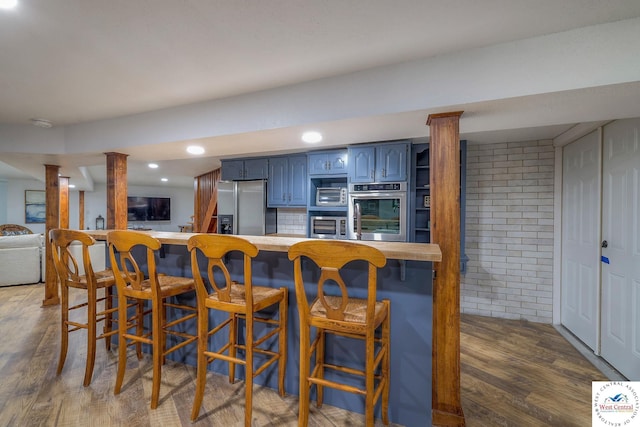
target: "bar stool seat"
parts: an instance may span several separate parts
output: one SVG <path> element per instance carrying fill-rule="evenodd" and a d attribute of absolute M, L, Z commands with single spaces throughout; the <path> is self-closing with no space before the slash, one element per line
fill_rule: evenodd
<path fill-rule="evenodd" d="M 324 386 L 364 396 L 365 404 L 365 422 L 368 427 L 374 426 L 374 409 L 377 401 L 381 400 L 382 422 L 388 426 L 390 346 L 390 300 L 376 301 L 377 269 L 386 265 L 386 258 L 379 250 L 369 246 L 353 242 L 321 240 L 309 240 L 294 244 L 289 248 L 288 256 L 294 263 L 294 278 L 300 323 L 300 384 L 298 424 L 303 427 L 308 425 L 310 388 L 315 384 L 318 408 L 323 404 Z M 326 360 L 331 349 L 327 349 L 326 338 L 327 334 L 364 341 L 364 361 Z M 365 262 L 368 267 L 362 281 L 366 286 L 366 298 L 357 298 L 349 295 L 351 283 L 345 282 L 340 270 L 351 262 Z M 302 259 L 311 260 L 305 264 L 305 269 L 318 273 L 315 299 L 309 304 L 303 276 Z M 360 382 L 346 381 L 345 376 L 360 378 Z M 315 329 L 315 338 L 311 339 L 311 328 Z M 334 376 L 327 376 L 330 370 L 339 374 Z M 363 365 L 362 369 L 356 366 L 358 362 Z M 311 366 L 315 356 L 315 366 Z"/>

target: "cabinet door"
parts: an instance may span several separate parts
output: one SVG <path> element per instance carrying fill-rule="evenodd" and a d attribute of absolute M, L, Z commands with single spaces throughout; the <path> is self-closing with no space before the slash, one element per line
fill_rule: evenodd
<path fill-rule="evenodd" d="M 329 167 L 329 173 L 333 175 L 342 174 L 347 174 L 347 150 L 339 150 L 327 154 L 327 160 Z"/>
<path fill-rule="evenodd" d="M 347 150 L 333 150 L 335 151 L 312 153 L 308 154 L 309 175 L 334 175 L 347 174 Z"/>
<path fill-rule="evenodd" d="M 309 175 L 322 175 L 327 173 L 328 167 L 328 157 L 326 153 L 310 153 L 308 157 Z"/>
<path fill-rule="evenodd" d="M 267 196 L 267 203 L 269 207 L 287 206 L 287 178 L 288 162 L 286 157 L 276 157 L 269 160 L 269 178 L 267 182 L 268 193 Z"/>
<path fill-rule="evenodd" d="M 288 192 L 287 199 L 289 206 L 306 206 L 307 202 L 307 161 L 306 156 L 293 156 L 288 158 Z"/>
<path fill-rule="evenodd" d="M 351 147 L 349 150 L 349 158 L 348 165 L 350 181 L 353 182 L 373 182 L 375 177 L 375 147 Z"/>
<path fill-rule="evenodd" d="M 385 145 L 377 147 L 376 166 L 376 182 L 397 181 L 407 181 L 408 144 L 404 143 L 396 144 Z"/>
<path fill-rule="evenodd" d="M 244 172 L 243 179 L 248 180 L 267 179 L 268 175 L 268 159 L 264 158 L 259 159 L 252 159 L 244 160 Z"/>
<path fill-rule="evenodd" d="M 244 160 L 221 160 L 221 180 L 229 181 L 232 180 L 239 180 L 243 179 L 244 164 Z"/>

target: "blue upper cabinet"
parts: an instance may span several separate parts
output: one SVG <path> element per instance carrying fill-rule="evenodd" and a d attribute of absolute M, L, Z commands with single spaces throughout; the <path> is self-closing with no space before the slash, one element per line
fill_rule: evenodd
<path fill-rule="evenodd" d="M 287 157 L 272 157 L 269 162 L 269 176 L 267 184 L 267 203 L 269 207 L 283 206 L 287 206 L 287 183 L 288 161 Z"/>
<path fill-rule="evenodd" d="M 268 175 L 268 158 L 257 158 L 253 159 L 243 159 L 221 160 L 221 179 L 226 181 L 235 180 L 252 180 L 267 179 Z"/>
<path fill-rule="evenodd" d="M 349 177 L 351 182 L 374 182 L 375 176 L 375 147 L 371 146 L 367 146 L 363 147 L 349 147 Z"/>
<path fill-rule="evenodd" d="M 307 190 L 308 186 L 307 179 L 307 155 L 299 155 L 297 156 L 290 156 L 288 164 L 289 188 L 290 199 L 289 202 L 289 206 L 293 206 L 306 207 L 307 203 Z"/>
<path fill-rule="evenodd" d="M 407 163 L 409 159 L 409 144 L 405 143 L 396 143 L 398 144 L 381 145 L 377 147 L 376 162 L 376 179 L 378 182 L 391 181 L 407 181 Z"/>
<path fill-rule="evenodd" d="M 350 182 L 355 183 L 403 181 L 407 181 L 407 169 L 409 158 L 409 143 L 401 142 L 403 143 L 378 144 L 349 147 L 349 176 Z"/>
<path fill-rule="evenodd" d="M 309 175 L 347 175 L 347 149 L 342 149 L 340 150 L 334 150 L 322 152 L 308 153 L 308 167 Z"/>
<path fill-rule="evenodd" d="M 267 199 L 267 203 L 269 207 L 303 207 L 307 205 L 307 159 L 305 155 L 296 155 L 294 156 L 272 157 L 269 160 L 269 173 Z"/>

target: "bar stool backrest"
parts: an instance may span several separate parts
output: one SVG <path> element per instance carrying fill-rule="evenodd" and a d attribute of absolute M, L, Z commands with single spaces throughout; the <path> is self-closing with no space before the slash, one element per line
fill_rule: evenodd
<path fill-rule="evenodd" d="M 203 296 L 207 296 L 206 287 L 203 278 L 199 273 L 199 266 L 197 256 L 199 250 L 207 259 L 207 279 L 220 301 L 231 302 L 231 293 L 232 285 L 236 283 L 231 279 L 230 274 L 224 260 L 224 256 L 235 250 L 244 255 L 244 284 L 246 291 L 245 297 L 249 306 L 252 304 L 252 280 L 251 259 L 259 253 L 257 247 L 248 241 L 234 236 L 214 234 L 216 235 L 194 235 L 188 241 L 188 249 L 191 254 L 191 263 L 196 284 L 196 292 L 200 293 L 204 292 Z M 214 273 L 218 268 L 224 276 L 224 282 L 215 280 Z"/>
<path fill-rule="evenodd" d="M 145 276 L 132 254 L 132 249 L 136 246 L 141 245 L 146 248 L 146 253 L 149 281 L 152 285 L 152 291 L 156 291 L 158 280 L 154 253 L 161 248 L 161 244 L 159 240 L 144 233 L 127 230 L 120 231 L 112 231 L 108 233 L 107 238 L 111 265 L 119 288 L 138 291 L 143 290 L 143 283 Z"/>
<path fill-rule="evenodd" d="M 95 239 L 89 235 L 80 231 L 64 229 L 52 229 L 49 233 L 49 239 L 52 250 L 52 256 L 55 268 L 60 280 L 64 282 L 80 282 L 81 276 L 78 262 L 71 252 L 69 248 L 72 243 L 77 241 L 82 244 L 82 259 L 84 272 L 87 282 L 93 283 L 94 277 L 94 272 L 91 263 L 89 251 L 89 246 L 95 245 Z"/>
<path fill-rule="evenodd" d="M 373 319 L 376 300 L 377 268 L 383 267 L 386 263 L 386 257 L 377 249 L 366 245 L 350 242 L 331 240 L 310 240 L 294 244 L 288 251 L 289 259 L 294 261 L 294 277 L 298 307 L 305 319 L 309 316 L 309 303 L 306 297 L 302 275 L 302 258 L 306 257 L 312 261 L 319 267 L 321 272 L 317 285 L 317 297 L 326 311 L 327 318 L 339 321 L 345 321 L 345 311 L 349 298 L 348 287 L 343 280 L 340 269 L 350 262 L 361 260 L 368 262 L 367 306 L 365 322 Z M 325 283 L 336 283 L 340 291 L 340 297 L 326 297 L 324 290 Z"/>

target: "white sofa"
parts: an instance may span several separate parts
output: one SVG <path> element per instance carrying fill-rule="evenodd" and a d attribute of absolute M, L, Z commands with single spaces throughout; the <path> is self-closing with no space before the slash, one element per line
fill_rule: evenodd
<path fill-rule="evenodd" d="M 42 235 L 38 234 L 24 234 L 18 235 L 0 236 L 0 286 L 37 283 L 41 281 L 42 270 L 41 261 L 43 254 L 43 247 L 44 239 Z"/>
<path fill-rule="evenodd" d="M 5 286 L 38 283 L 44 281 L 46 277 L 45 270 L 46 265 L 45 240 L 43 235 L 33 233 L 28 228 L 11 224 L 0 226 L 0 286 Z M 105 269 L 106 259 L 106 247 L 105 242 L 98 241 L 89 249 L 92 265 L 95 272 Z M 82 245 L 76 242 L 69 249 L 78 262 L 80 275 L 84 273 L 82 262 Z"/>

